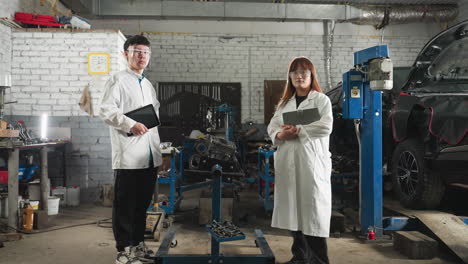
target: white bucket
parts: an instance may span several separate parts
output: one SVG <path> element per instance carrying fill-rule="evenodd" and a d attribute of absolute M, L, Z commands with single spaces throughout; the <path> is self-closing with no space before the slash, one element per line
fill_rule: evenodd
<path fill-rule="evenodd" d="M 80 202 L 80 187 L 78 186 L 74 186 L 72 187 L 68 187 L 66 191 L 66 201 L 68 206 L 79 206 Z"/>
<path fill-rule="evenodd" d="M 51 195 L 54 196 L 55 196 L 60 198 L 60 205 L 63 206 L 67 205 L 66 197 L 67 189 L 66 187 L 60 186 L 55 186 L 57 187 L 52 187 L 51 191 Z"/>
<path fill-rule="evenodd" d="M 0 196 L 0 218 L 8 218 L 9 213 L 8 204 L 8 196 L 4 195 L 6 196 Z M 21 208 L 22 206 L 22 197 L 20 194 L 18 197 L 18 208 Z"/>
<path fill-rule="evenodd" d="M 52 196 L 48 198 L 48 215 L 57 215 L 59 210 L 59 206 L 60 198 L 58 197 Z"/>

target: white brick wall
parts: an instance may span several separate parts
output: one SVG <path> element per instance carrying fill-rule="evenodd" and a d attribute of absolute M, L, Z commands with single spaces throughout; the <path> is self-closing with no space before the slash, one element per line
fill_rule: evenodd
<path fill-rule="evenodd" d="M 11 28 L 8 27 L 0 23 L 0 72 L 9 73 L 11 73 L 11 59 L 12 53 L 11 46 L 12 48 L 11 39 Z"/>
<path fill-rule="evenodd" d="M 40 115 L 44 110 L 52 116 L 77 116 L 86 114 L 79 109 L 78 103 L 83 89 L 89 84 L 94 107 L 96 106 L 103 91 L 103 85 L 110 75 L 90 75 L 87 71 L 87 54 L 93 52 L 102 52 L 109 53 L 111 57 L 110 69 L 112 74 L 123 68 L 123 61 L 119 59 L 125 37 L 119 32 L 114 30 L 78 31 L 73 31 L 61 29 L 15 29 L 12 33 L 13 52 L 12 67 L 12 88 L 10 94 L 11 101 L 15 99 L 18 103 L 7 106 L 7 113 L 14 115 Z"/>
<path fill-rule="evenodd" d="M 310 58 L 317 68 L 319 81 L 323 89 L 327 90 L 326 83 L 323 35 L 267 35 L 255 34 L 238 36 L 222 34 L 149 34 L 152 45 L 153 54 L 148 73 L 149 79 L 153 82 L 240 82 L 242 86 L 242 109 L 241 117 L 243 121 L 252 120 L 259 123 L 263 123 L 263 98 L 264 80 L 274 80 L 285 79 L 288 63 L 295 56 L 306 56 Z M 374 36 L 346 35 L 336 35 L 334 39 L 332 67 L 332 81 L 334 85 L 340 81 L 342 74 L 350 69 L 353 65 L 353 52 L 376 45 L 380 45 L 380 39 Z M 389 45 L 394 66 L 411 66 L 419 51 L 429 38 L 426 34 L 411 36 L 388 36 L 383 43 Z"/>

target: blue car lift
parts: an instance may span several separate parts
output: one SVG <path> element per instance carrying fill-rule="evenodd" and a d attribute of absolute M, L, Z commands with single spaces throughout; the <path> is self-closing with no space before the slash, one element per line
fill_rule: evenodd
<path fill-rule="evenodd" d="M 210 225 L 207 225 L 207 229 L 211 236 L 211 254 L 200 255 L 194 254 L 169 254 L 169 250 L 172 242 L 175 236 L 175 231 L 173 230 L 167 232 L 156 254 L 155 263 L 160 264 L 208 263 L 215 264 L 258 264 L 275 264 L 275 258 L 261 230 L 257 229 L 254 232 L 256 245 L 260 248 L 261 254 L 239 255 L 224 255 L 220 253 L 220 243 L 228 241 L 240 240 L 245 239 L 244 235 L 226 238 L 217 237 L 215 233 L 210 229 Z M 223 173 L 220 165 L 214 165 L 211 171 L 200 171 L 200 173 L 211 174 L 213 178 L 207 182 L 212 188 L 212 221 L 221 222 L 221 214 L 222 180 L 223 175 L 233 175 L 237 173 Z"/>
<path fill-rule="evenodd" d="M 270 165 L 270 157 L 273 156 L 276 151 L 275 149 L 271 149 L 258 148 L 258 169 L 259 167 L 258 176 L 258 190 L 259 198 L 266 212 L 269 212 L 273 210 L 273 201 L 270 197 L 270 183 L 274 182 L 274 176 L 271 175 L 270 170 L 271 170 Z M 261 184 L 262 179 L 265 184 L 262 188 Z"/>
<path fill-rule="evenodd" d="M 375 232 L 377 238 L 381 238 L 383 233 L 382 214 L 383 203 L 382 192 L 382 90 L 372 90 L 369 78 L 369 64 L 371 60 L 378 58 L 389 58 L 389 48 L 385 45 L 381 45 L 362 50 L 354 53 L 354 62 L 355 68 L 343 74 L 343 89 L 344 93 L 343 102 L 343 117 L 350 119 L 361 120 L 360 137 L 361 146 L 360 153 L 360 211 L 361 232 L 364 233 L 371 229 Z"/>
<path fill-rule="evenodd" d="M 389 88 L 375 87 L 384 83 L 371 83 L 376 80 L 381 81 L 390 79 L 375 79 L 376 75 L 371 76 L 375 71 L 376 59 L 384 59 L 389 58 L 389 48 L 385 45 L 380 45 L 356 52 L 354 55 L 354 69 L 343 74 L 343 118 L 354 119 L 356 124 L 360 123 L 360 133 L 357 133 L 361 142 L 360 157 L 360 212 L 361 232 L 364 233 L 371 229 L 374 231 L 377 239 L 382 238 L 383 231 L 414 230 L 420 228 L 421 224 L 413 219 L 408 217 L 394 216 L 383 218 L 382 213 L 383 204 L 382 191 L 382 90 L 386 90 Z M 460 217 L 461 221 L 468 225 L 468 218 L 464 217 Z M 384 68 L 381 63 L 380 69 Z"/>

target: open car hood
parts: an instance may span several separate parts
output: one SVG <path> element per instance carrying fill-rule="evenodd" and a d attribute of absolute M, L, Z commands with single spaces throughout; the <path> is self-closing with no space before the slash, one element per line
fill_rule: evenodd
<path fill-rule="evenodd" d="M 417 57 L 415 62 L 413 65 L 417 78 L 421 81 L 424 79 L 439 80 L 468 80 L 468 19 L 451 27 L 441 32 L 431 39 L 423 48 Z"/>

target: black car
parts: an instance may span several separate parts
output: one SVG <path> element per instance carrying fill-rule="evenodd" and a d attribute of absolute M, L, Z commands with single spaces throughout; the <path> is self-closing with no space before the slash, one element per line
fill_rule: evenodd
<path fill-rule="evenodd" d="M 468 21 L 464 21 L 436 35 L 423 47 L 412 67 L 394 68 L 394 86 L 392 91 L 383 93 L 383 152 L 384 174 L 391 174 L 391 178 L 393 189 L 403 205 L 407 207 L 420 209 L 437 207 L 440 203 L 447 184 L 468 184 L 468 104 Z M 342 119 L 342 94 L 341 85 L 326 93 L 332 101 L 335 121 L 331 141 L 331 150 L 334 155 L 343 155 L 348 160 L 357 160 L 359 156 L 353 121 Z M 358 169 L 351 166 L 351 170 Z"/>

